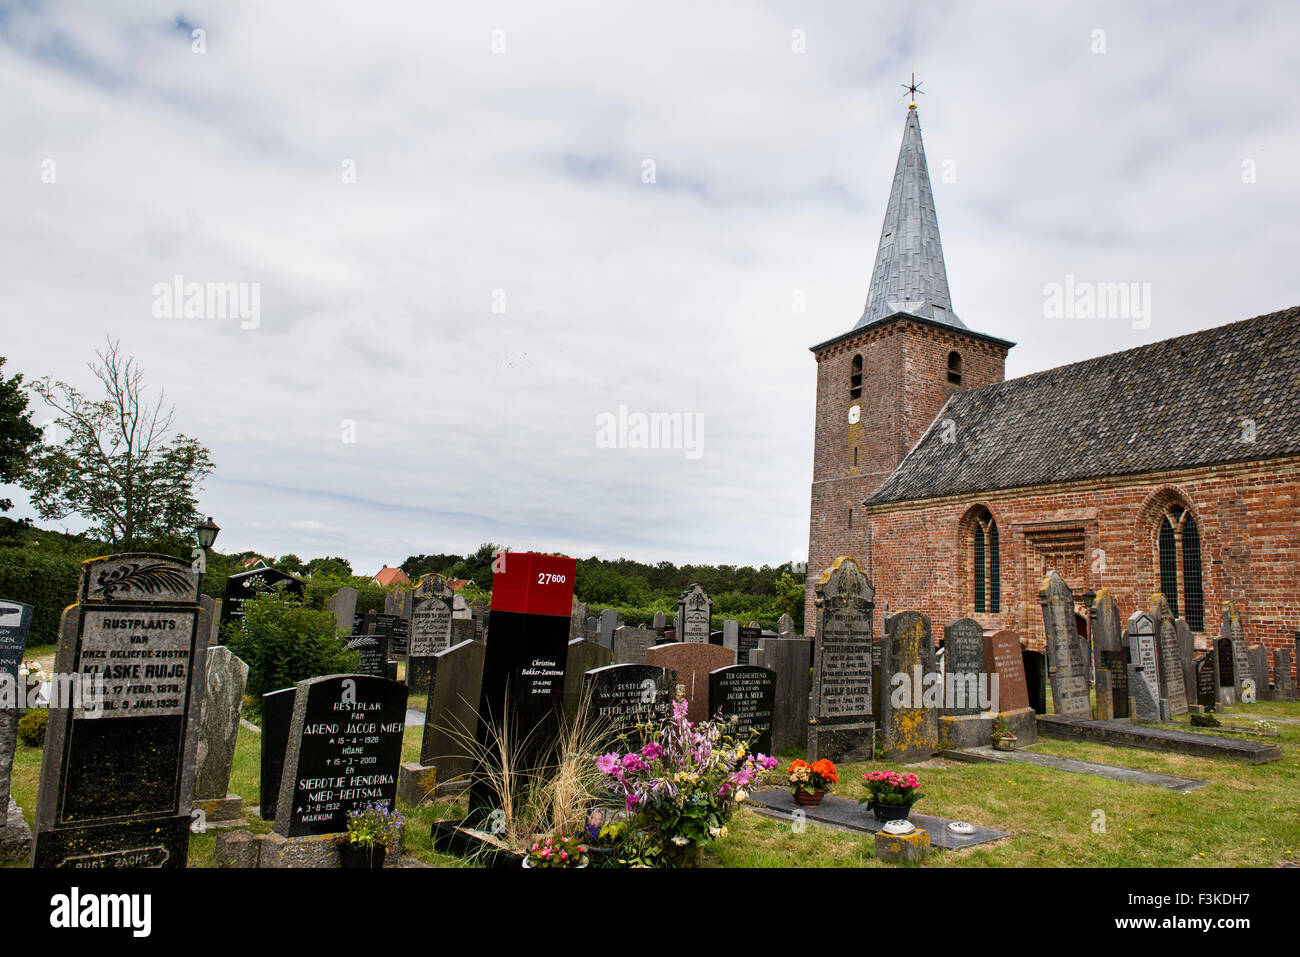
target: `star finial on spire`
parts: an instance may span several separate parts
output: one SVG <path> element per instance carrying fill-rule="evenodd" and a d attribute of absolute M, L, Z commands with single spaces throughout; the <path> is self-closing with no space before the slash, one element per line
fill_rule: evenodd
<path fill-rule="evenodd" d="M 900 84 L 906 90 L 912 101 L 909 105 L 909 109 L 915 109 L 916 106 L 915 97 L 917 93 L 924 94 L 925 91 L 919 89 L 922 84 L 918 84 L 915 79 L 914 70 L 911 75 L 911 84 Z"/>

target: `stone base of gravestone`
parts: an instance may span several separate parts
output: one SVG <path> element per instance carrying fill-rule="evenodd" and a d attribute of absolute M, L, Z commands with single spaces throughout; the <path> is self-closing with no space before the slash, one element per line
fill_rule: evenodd
<path fill-rule="evenodd" d="M 423 766 L 417 763 L 409 762 L 402 764 L 399 770 L 397 797 L 413 807 L 433 801 L 437 788 L 437 777 L 436 768 Z"/>
<path fill-rule="evenodd" d="M 33 845 L 33 835 L 18 804 L 10 796 L 5 820 L 0 828 L 0 863 L 28 862 L 31 858 Z"/>
<path fill-rule="evenodd" d="M 347 837 L 345 833 L 316 835 L 287 838 L 273 832 L 262 837 L 257 866 L 264 869 L 299 868 L 341 868 L 337 840 Z M 386 851 L 384 867 L 396 866 L 401 853 L 401 839 L 399 835 L 397 843 Z"/>
<path fill-rule="evenodd" d="M 921 827 L 908 834 L 898 835 L 879 832 L 875 835 L 875 855 L 878 860 L 888 863 L 919 863 L 925 859 L 930 850 L 930 839 L 928 831 Z"/>
<path fill-rule="evenodd" d="M 260 853 L 263 841 L 261 836 L 247 830 L 235 830 L 216 835 L 214 847 L 214 859 L 218 867 L 231 867 L 247 869 L 253 869 L 259 866 Z"/>
<path fill-rule="evenodd" d="M 996 714 L 989 713 L 973 715 L 941 715 L 939 719 L 939 742 L 941 750 L 960 750 L 990 745 L 994 721 L 999 719 L 1016 738 L 1016 747 L 1023 747 L 1037 742 L 1036 712 L 1030 707 Z"/>
<path fill-rule="evenodd" d="M 812 761 L 828 759 L 835 763 L 871 760 L 874 754 L 876 729 L 874 723 L 863 723 L 818 725 L 810 724 L 808 730 L 808 758 Z"/>
<path fill-rule="evenodd" d="M 235 794 L 229 794 L 224 798 L 195 799 L 192 804 L 194 811 L 201 812 L 206 825 L 229 825 L 236 822 L 242 823 L 244 818 L 242 797 Z"/>

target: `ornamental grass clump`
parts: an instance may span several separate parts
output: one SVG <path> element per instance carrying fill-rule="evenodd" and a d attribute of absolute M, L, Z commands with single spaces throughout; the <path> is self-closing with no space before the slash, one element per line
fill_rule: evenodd
<path fill-rule="evenodd" d="M 747 798 L 746 788 L 764 771 L 776 767 L 776 758 L 749 752 L 748 742 L 739 742 L 727 734 L 724 723 L 706 721 L 695 724 L 686 718 L 688 702 L 674 701 L 671 716 L 639 750 L 611 751 L 595 759 L 608 791 L 621 798 L 629 818 L 623 831 L 625 848 L 632 849 L 620 858 L 626 862 L 663 866 L 688 865 L 707 842 L 727 835 L 727 824 L 736 806 Z"/>

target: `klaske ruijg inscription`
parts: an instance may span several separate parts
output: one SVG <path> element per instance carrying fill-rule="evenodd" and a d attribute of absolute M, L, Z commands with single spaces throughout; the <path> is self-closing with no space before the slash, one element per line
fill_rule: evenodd
<path fill-rule="evenodd" d="M 823 718 L 870 715 L 872 710 L 871 679 L 871 617 L 864 608 L 850 606 L 826 610 L 823 620 L 821 641 L 821 683 L 818 715 Z"/>
<path fill-rule="evenodd" d="M 405 720 L 407 688 L 397 681 L 360 675 L 342 675 L 309 680 L 298 684 L 293 719 L 276 808 L 276 832 L 288 837 L 345 832 L 348 812 L 376 802 L 394 805 Z"/>

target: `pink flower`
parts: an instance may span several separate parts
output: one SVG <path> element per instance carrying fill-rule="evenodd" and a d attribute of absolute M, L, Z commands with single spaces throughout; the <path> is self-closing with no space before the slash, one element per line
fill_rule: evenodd
<path fill-rule="evenodd" d="M 645 744 L 641 751 L 642 756 L 648 761 L 653 761 L 662 755 L 663 751 L 662 747 L 653 742 Z"/>
<path fill-rule="evenodd" d="M 613 773 L 619 767 L 619 757 L 617 752 L 611 752 L 598 757 L 596 761 L 598 769 L 604 774 L 608 775 Z"/>

